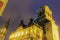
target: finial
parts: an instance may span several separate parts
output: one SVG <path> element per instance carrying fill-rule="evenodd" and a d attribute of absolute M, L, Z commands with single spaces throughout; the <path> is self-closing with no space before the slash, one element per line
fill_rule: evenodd
<path fill-rule="evenodd" d="M 28 26 L 33 24 L 33 18 L 31 18 L 29 23 Z"/>
<path fill-rule="evenodd" d="M 27 27 L 26 26 L 23 21 L 22 19 L 18 27 L 20 27 L 22 25 L 23 28 Z"/>

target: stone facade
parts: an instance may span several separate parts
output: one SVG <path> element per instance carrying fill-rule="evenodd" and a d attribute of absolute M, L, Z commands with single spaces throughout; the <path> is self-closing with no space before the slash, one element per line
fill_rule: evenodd
<path fill-rule="evenodd" d="M 26 26 L 23 22 L 23 21 L 19 24 L 21 24 L 17 29 L 16 31 L 11 33 L 9 37 L 9 40 L 59 40 L 59 36 L 58 27 L 52 17 L 52 12 L 48 6 L 43 6 L 38 10 L 37 14 L 37 18 L 35 20 L 31 19 L 29 24 Z"/>
<path fill-rule="evenodd" d="M 57 29 L 59 29 L 54 20 L 52 17 L 52 12 L 49 7 L 45 5 L 46 6 L 42 6 L 37 12 L 37 17 L 34 21 L 31 17 L 29 24 L 27 25 L 24 24 L 23 20 L 21 20 L 20 24 L 19 24 L 17 29 L 15 30 L 17 31 L 13 31 L 9 36 L 8 40 L 59 40 L 59 30 Z M 7 22 L 7 26 L 6 24 L 0 31 L 0 39 L 3 40 L 5 39 L 5 37 L 8 25 L 10 24 Z M 4 31 L 1 31 L 2 30 Z"/>

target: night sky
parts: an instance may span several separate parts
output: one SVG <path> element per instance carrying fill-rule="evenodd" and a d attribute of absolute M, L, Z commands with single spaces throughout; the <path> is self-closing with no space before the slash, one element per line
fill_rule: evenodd
<path fill-rule="evenodd" d="M 29 22 L 30 17 L 31 18 L 35 18 L 37 13 L 36 12 L 40 7 L 44 5 L 48 5 L 52 11 L 53 13 L 53 17 L 56 22 L 57 25 L 60 26 L 60 0 L 9 0 L 4 12 L 2 17 L 0 17 L 0 26 L 4 25 L 8 20 L 10 17 L 10 23 L 6 37 L 6 40 L 7 40 L 8 37 L 11 32 L 11 31 L 15 31 L 16 30 L 18 25 L 19 25 L 21 19 L 23 19 L 25 24 L 27 25 Z"/>

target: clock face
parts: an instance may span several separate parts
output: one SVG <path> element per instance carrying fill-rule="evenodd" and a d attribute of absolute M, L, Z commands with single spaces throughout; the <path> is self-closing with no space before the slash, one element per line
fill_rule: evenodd
<path fill-rule="evenodd" d="M 3 4 L 2 0 L 1 2 L 0 0 L 0 10 L 2 8 Z"/>

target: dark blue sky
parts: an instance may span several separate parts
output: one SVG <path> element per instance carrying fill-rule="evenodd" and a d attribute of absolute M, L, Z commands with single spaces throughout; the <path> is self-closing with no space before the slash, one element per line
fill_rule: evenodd
<path fill-rule="evenodd" d="M 33 18 L 36 16 L 36 12 L 40 7 L 44 5 L 48 5 L 52 11 L 53 12 L 53 16 L 59 26 L 60 22 L 60 15 L 59 17 L 60 13 L 60 4 L 59 6 L 60 0 L 9 0 L 8 4 L 5 11 L 4 16 L 7 16 L 5 15 L 10 16 L 11 16 L 11 18 L 15 19 L 13 18 L 14 16 L 16 20 L 16 18 L 21 19 L 21 18 L 24 19 L 26 21 L 30 21 L 29 20 L 32 16 Z M 26 23 L 27 22 L 25 22 L 25 23 Z"/>
<path fill-rule="evenodd" d="M 53 13 L 53 17 L 57 24 L 60 26 L 60 0 L 9 0 L 9 1 L 5 10 L 2 17 L 0 17 L 0 26 L 6 23 L 10 16 L 10 18 L 11 18 L 9 27 L 6 39 L 7 40 L 8 35 L 10 32 L 15 30 L 16 28 L 17 30 L 17 26 L 19 25 L 21 19 L 23 19 L 25 24 L 28 24 L 30 18 L 35 18 L 36 16 L 36 12 L 40 7 L 44 5 L 48 5 L 52 11 Z"/>

